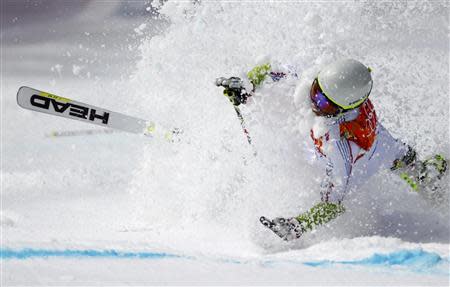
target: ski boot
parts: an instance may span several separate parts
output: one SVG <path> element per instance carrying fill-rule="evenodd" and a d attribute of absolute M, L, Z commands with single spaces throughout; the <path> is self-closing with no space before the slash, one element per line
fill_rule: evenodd
<path fill-rule="evenodd" d="M 289 241 L 300 238 L 304 231 L 304 229 L 300 223 L 296 218 L 287 218 L 287 219 L 280 217 L 276 218 L 273 220 L 268 219 L 263 216 L 260 218 L 260 222 L 265 226 L 271 230 L 278 236 L 284 240 Z"/>

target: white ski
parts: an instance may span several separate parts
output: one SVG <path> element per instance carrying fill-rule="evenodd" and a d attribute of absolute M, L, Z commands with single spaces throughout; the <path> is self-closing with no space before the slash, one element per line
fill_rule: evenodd
<path fill-rule="evenodd" d="M 149 136 L 162 137 L 170 141 L 174 141 L 174 136 L 180 135 L 180 129 L 174 129 L 170 130 L 157 125 L 153 122 L 115 112 L 55 95 L 24 86 L 18 89 L 17 98 L 18 105 L 25 109 L 81 121 L 88 123 L 132 133 L 148 135 Z"/>

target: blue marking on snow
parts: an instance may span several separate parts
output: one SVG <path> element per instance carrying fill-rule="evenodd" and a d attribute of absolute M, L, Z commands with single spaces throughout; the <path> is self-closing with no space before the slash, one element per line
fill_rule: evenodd
<path fill-rule="evenodd" d="M 367 258 L 356 260 L 339 261 L 327 260 L 300 262 L 301 264 L 312 267 L 332 267 L 338 265 L 349 265 L 367 267 L 400 267 L 407 271 L 412 271 L 418 273 L 424 272 L 437 274 L 450 275 L 449 267 L 450 265 L 450 259 L 442 257 L 436 253 L 432 252 L 428 252 L 421 249 L 403 250 L 385 254 L 375 254 Z M 22 249 L 15 249 L 5 248 L 0 250 L 0 259 L 18 259 L 20 260 L 38 258 L 48 258 L 52 257 L 81 259 L 96 258 L 127 259 L 149 259 L 153 260 L 170 259 L 188 259 L 193 260 L 200 259 L 191 256 L 174 254 L 161 252 L 152 252 L 148 251 L 140 252 L 132 252 L 113 250 L 98 250 L 88 249 L 84 250 L 70 249 L 61 250 L 41 249 L 26 248 Z M 268 266 L 279 263 L 299 263 L 299 261 L 278 259 L 276 260 L 261 260 L 262 266 Z M 230 258 L 219 259 L 217 260 L 227 264 L 240 264 L 252 262 L 252 260 L 246 261 L 242 261 Z"/>
<path fill-rule="evenodd" d="M 55 257 L 70 258 L 126 258 L 149 259 L 183 258 L 183 256 L 173 254 L 157 252 L 125 252 L 114 250 L 72 250 L 68 249 L 64 250 L 59 250 L 37 249 L 28 248 L 17 250 L 7 248 L 5 249 L 0 249 L 0 258 L 5 259 L 18 259 L 41 258 Z"/>
<path fill-rule="evenodd" d="M 435 252 L 428 252 L 421 249 L 416 249 L 414 250 L 403 250 L 385 254 L 380 254 L 376 253 L 370 257 L 358 260 L 336 261 L 328 260 L 305 262 L 302 264 L 313 267 L 326 267 L 338 264 L 347 265 L 370 266 L 390 267 L 392 266 L 405 267 L 409 270 L 417 272 L 429 271 L 436 268 L 441 267 L 445 274 L 449 274 L 450 272 L 448 269 L 450 262 L 448 258 L 443 258 Z"/>

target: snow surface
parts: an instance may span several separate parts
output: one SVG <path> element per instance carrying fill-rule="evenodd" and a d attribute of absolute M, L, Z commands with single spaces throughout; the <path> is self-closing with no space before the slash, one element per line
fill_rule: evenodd
<path fill-rule="evenodd" d="M 284 243 L 259 224 L 259 216 L 295 216 L 319 200 L 318 185 L 322 175 L 317 173 L 308 152 L 310 127 L 317 123 L 309 109 L 306 92 L 313 76 L 322 66 L 336 59 L 347 57 L 358 59 L 373 68 L 374 86 L 371 97 L 382 123 L 396 136 L 416 147 L 422 158 L 439 151 L 449 158 L 449 79 L 448 2 L 293 2 L 166 2 L 161 9 L 162 17 L 156 20 L 150 15 L 126 21 L 111 15 L 91 3 L 91 14 L 103 15 L 102 26 L 87 25 L 94 17 L 83 14 L 70 18 L 65 25 L 75 31 L 66 39 L 24 44 L 14 43 L 11 30 L 2 31 L 2 62 L 2 130 L 1 171 L 2 285 L 133 285 L 156 284 L 360 285 L 449 285 L 449 206 L 447 201 L 437 204 L 409 191 L 405 183 L 387 172 L 374 177 L 363 189 L 346 197 L 347 214 L 292 243 Z M 183 129 L 183 140 L 177 144 L 124 133 L 95 134 L 82 136 L 48 137 L 52 132 L 91 129 L 84 124 L 19 109 L 15 102 L 15 95 L 20 85 L 27 85 L 63 96 Z M 216 77 L 242 75 L 254 66 L 266 60 L 278 65 L 289 64 L 296 67 L 301 79 L 267 84 L 243 110 L 258 156 L 253 157 L 232 107 L 213 84 Z M 120 34 L 103 34 L 105 25 Z M 443 190 L 449 191 L 448 174 L 443 180 Z M 16 52 L 22 60 L 14 62 Z"/>

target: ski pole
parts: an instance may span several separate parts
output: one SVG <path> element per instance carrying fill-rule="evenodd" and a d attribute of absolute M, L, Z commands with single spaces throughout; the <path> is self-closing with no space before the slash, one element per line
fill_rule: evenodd
<path fill-rule="evenodd" d="M 252 140 L 248 131 L 246 127 L 245 121 L 238 106 L 234 106 L 234 108 L 236 112 L 237 116 L 240 121 L 241 126 L 249 144 L 252 145 Z"/>
<path fill-rule="evenodd" d="M 256 158 L 257 154 L 256 149 L 252 143 L 252 139 L 246 127 L 245 121 L 238 106 L 234 106 L 237 116 L 240 121 L 241 126 L 245 135 L 246 135 L 247 141 L 249 144 L 253 152 L 253 154 Z"/>
<path fill-rule="evenodd" d="M 251 147 L 253 151 L 254 156 L 256 156 L 256 152 L 255 148 L 252 143 L 252 139 L 246 126 L 244 118 L 239 108 L 239 104 L 245 103 L 250 94 L 244 93 L 240 93 L 244 90 L 243 83 L 241 79 L 237 77 L 227 78 L 221 77 L 216 79 L 215 86 L 220 86 L 225 88 L 224 93 L 230 100 L 233 105 L 235 111 L 239 120 L 243 131 L 247 139 L 247 141 Z M 231 92 L 231 95 L 227 94 Z"/>

